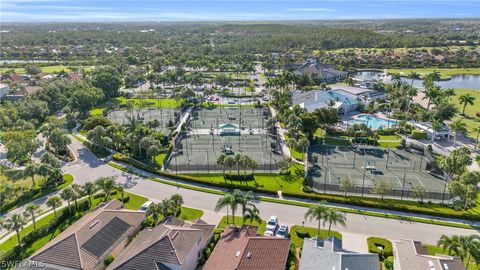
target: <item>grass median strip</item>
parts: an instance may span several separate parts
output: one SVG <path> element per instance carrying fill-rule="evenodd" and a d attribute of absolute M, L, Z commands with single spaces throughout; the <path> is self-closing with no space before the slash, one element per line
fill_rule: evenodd
<path fill-rule="evenodd" d="M 347 213 L 363 215 L 377 217 L 401 220 L 412 222 L 416 222 L 428 224 L 469 229 L 479 229 L 480 227 L 474 226 L 468 224 L 451 222 L 432 219 L 424 218 L 402 216 L 402 215 L 384 213 L 360 210 L 338 207 L 328 206 L 330 207 Z M 154 177 L 145 177 L 153 181 L 165 184 L 176 186 L 201 192 L 205 192 L 211 194 L 222 195 L 226 193 L 220 190 L 219 190 L 181 183 L 178 181 L 162 179 Z M 303 207 L 311 207 L 314 203 L 280 199 L 269 197 L 260 196 L 260 201 Z M 113 162 L 108 162 L 108 165 L 120 170 L 126 172 L 142 177 L 144 176 L 121 165 Z"/>

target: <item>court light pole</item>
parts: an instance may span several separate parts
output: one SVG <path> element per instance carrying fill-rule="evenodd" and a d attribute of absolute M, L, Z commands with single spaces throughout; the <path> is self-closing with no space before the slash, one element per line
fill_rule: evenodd
<path fill-rule="evenodd" d="M 325 170 L 324 185 L 324 195 L 326 192 L 326 183 L 328 170 L 326 166 Z"/>
<path fill-rule="evenodd" d="M 406 172 L 404 172 L 403 182 L 402 186 L 401 199 L 402 200 L 403 200 L 404 192 L 405 183 L 406 179 Z"/>
<path fill-rule="evenodd" d="M 388 169 L 388 165 L 390 152 L 390 149 L 387 149 L 387 156 L 386 160 L 385 169 Z"/>
<path fill-rule="evenodd" d="M 365 163 L 364 169 L 362 183 L 362 192 L 361 194 L 363 198 L 364 195 L 364 186 L 366 174 L 366 165 Z"/>

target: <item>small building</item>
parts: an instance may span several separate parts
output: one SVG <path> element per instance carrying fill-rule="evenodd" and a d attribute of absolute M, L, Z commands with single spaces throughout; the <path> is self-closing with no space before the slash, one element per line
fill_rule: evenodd
<path fill-rule="evenodd" d="M 435 139 L 447 139 L 453 136 L 452 132 L 450 130 L 447 125 L 443 124 L 441 125 L 440 129 L 439 129 L 435 131 L 433 128 L 432 124 L 429 122 L 411 122 L 415 127 L 416 129 L 424 131 L 426 134 L 426 138 L 428 139 L 432 139 L 432 136 L 435 136 Z"/>
<path fill-rule="evenodd" d="M 232 227 L 226 228 L 219 239 L 215 248 L 203 268 L 203 270 L 251 270 L 255 269 L 276 270 L 284 270 L 287 262 L 290 244 L 290 239 L 262 236 L 257 235 L 257 227 L 245 227 L 240 228 Z"/>
<path fill-rule="evenodd" d="M 346 77 L 348 73 L 344 71 L 336 70 L 334 65 L 330 65 L 324 64 L 320 61 L 316 59 L 307 59 L 305 62 L 299 65 L 295 66 L 294 74 L 298 76 L 307 75 L 311 76 L 311 78 L 317 81 L 326 82 L 333 82 L 342 80 Z"/>
<path fill-rule="evenodd" d="M 338 270 L 380 270 L 380 263 L 378 254 L 366 253 L 356 253 L 344 250 L 342 247 L 342 240 L 335 237 L 332 237 L 325 239 L 316 238 L 305 239 L 303 244 L 302 253 L 299 270 L 333 269 Z"/>
<path fill-rule="evenodd" d="M 409 270 L 413 269 L 418 270 L 465 270 L 462 260 L 459 258 L 441 254 L 429 255 L 425 247 L 420 241 L 416 241 L 404 239 L 393 241 L 394 257 L 394 270 Z"/>
<path fill-rule="evenodd" d="M 10 87 L 6 84 L 0 83 L 0 100 L 2 100 L 2 98 L 10 93 Z"/>
<path fill-rule="evenodd" d="M 99 207 L 81 218 L 31 256 L 28 264 L 34 267 L 29 269 L 84 269 L 105 269 L 104 260 L 109 255 L 116 257 L 123 251 L 131 239 L 138 231 L 145 216 L 144 212 L 123 209 L 123 204 L 118 200 L 114 200 Z M 42 266 L 36 268 L 35 265 Z"/>
<path fill-rule="evenodd" d="M 373 100 L 385 99 L 385 93 L 380 92 L 369 89 L 355 87 L 343 86 L 340 88 L 329 90 L 319 90 L 303 92 L 295 92 L 292 98 L 292 104 L 305 108 L 308 112 L 312 112 L 317 109 L 332 107 L 336 109 L 339 115 L 344 115 L 357 110 L 358 105 L 360 102 L 367 103 Z"/>
<path fill-rule="evenodd" d="M 218 126 L 219 134 L 222 135 L 238 135 L 240 134 L 240 130 L 238 125 L 236 124 L 229 123 L 225 124 L 221 124 Z"/>
<path fill-rule="evenodd" d="M 196 270 L 198 260 L 202 255 L 203 249 L 208 245 L 213 235 L 213 231 L 216 226 L 208 224 L 200 219 L 191 222 L 183 221 L 170 217 L 163 223 L 152 228 L 147 228 L 140 232 L 139 234 L 125 250 L 121 255 L 117 257 L 111 265 L 106 269 L 124 270 L 131 269 L 154 270 L 162 269 L 177 270 Z"/>

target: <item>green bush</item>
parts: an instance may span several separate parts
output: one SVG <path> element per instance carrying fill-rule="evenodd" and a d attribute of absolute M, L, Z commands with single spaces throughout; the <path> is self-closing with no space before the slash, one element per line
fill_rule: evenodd
<path fill-rule="evenodd" d="M 306 193 L 310 193 L 313 192 L 312 187 L 308 186 L 302 186 L 302 191 Z"/>
<path fill-rule="evenodd" d="M 369 252 L 379 254 L 381 262 L 382 261 L 391 256 L 393 256 L 393 250 L 392 243 L 388 240 L 383 238 L 373 237 L 369 237 L 367 240 Z"/>
<path fill-rule="evenodd" d="M 225 173 L 225 179 L 229 180 L 238 181 L 249 181 L 254 180 L 254 175 L 252 174 L 241 175 L 237 174 L 231 174 L 227 173 L 226 175 Z"/>
<path fill-rule="evenodd" d="M 391 129 L 380 129 L 375 132 L 379 135 L 387 136 L 385 135 L 393 135 L 395 134 L 395 130 L 390 128 Z"/>
<path fill-rule="evenodd" d="M 304 231 L 298 230 L 295 232 L 298 237 L 302 239 L 309 238 L 311 238 L 311 236 L 309 232 L 308 231 Z"/>
<path fill-rule="evenodd" d="M 110 255 L 109 254 L 106 258 L 105 256 L 104 262 L 105 266 L 109 266 L 114 260 L 114 257 Z"/>
<path fill-rule="evenodd" d="M 427 139 L 426 138 L 427 135 L 425 131 L 419 130 L 412 130 L 411 134 L 411 138 L 419 140 Z"/>

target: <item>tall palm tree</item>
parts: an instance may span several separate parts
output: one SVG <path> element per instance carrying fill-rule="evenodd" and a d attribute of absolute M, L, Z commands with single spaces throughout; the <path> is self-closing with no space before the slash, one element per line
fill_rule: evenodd
<path fill-rule="evenodd" d="M 327 201 L 322 201 L 318 204 L 316 204 L 310 207 L 309 208 L 305 214 L 305 216 L 304 216 L 306 220 L 316 220 L 318 223 L 317 232 L 317 236 L 319 239 L 320 235 L 321 222 L 325 217 L 328 210 L 328 208 L 324 205 Z"/>
<path fill-rule="evenodd" d="M 71 187 L 75 193 L 73 198 L 75 205 L 75 206 L 78 211 L 78 199 L 84 196 L 83 188 L 80 185 L 76 184 L 72 184 Z"/>
<path fill-rule="evenodd" d="M 89 201 L 89 205 L 91 205 L 92 201 L 91 202 L 91 197 L 98 189 L 97 185 L 92 182 L 86 182 L 83 186 L 83 191 L 88 197 Z"/>
<path fill-rule="evenodd" d="M 464 261 L 466 260 L 466 269 L 468 269 L 472 255 L 477 259 L 478 254 L 477 254 L 480 247 L 480 236 L 478 235 L 462 236 L 454 235 L 450 237 L 446 235 L 442 235 L 440 239 L 438 240 L 437 245 L 441 247 L 445 251 L 447 251 L 449 255 L 458 256 Z"/>
<path fill-rule="evenodd" d="M 19 233 L 27 223 L 25 219 L 22 215 L 15 213 L 11 215 L 10 216 L 10 217 L 3 221 L 2 227 L 4 228 L 8 231 L 12 231 L 12 230 L 16 232 L 17 240 L 19 247 L 21 244 L 21 238 Z"/>
<path fill-rule="evenodd" d="M 411 71 L 408 77 L 411 79 L 412 79 L 411 83 L 412 87 L 415 79 L 420 79 L 420 74 L 414 71 Z"/>
<path fill-rule="evenodd" d="M 226 207 L 227 207 L 227 212 L 229 207 L 231 208 L 232 216 L 232 221 L 235 227 L 235 223 L 234 221 L 235 217 L 235 213 L 237 209 L 237 203 L 236 199 L 232 193 L 226 193 L 223 197 L 219 198 L 217 202 L 215 208 L 216 213 Z M 229 224 L 228 211 L 226 216 L 227 218 L 226 223 Z"/>
<path fill-rule="evenodd" d="M 46 202 L 46 205 L 52 208 L 54 212 L 54 216 L 57 217 L 56 208 L 60 207 L 62 205 L 61 198 L 59 196 L 55 195 L 49 197 Z"/>
<path fill-rule="evenodd" d="M 468 93 L 465 94 L 460 96 L 459 97 L 459 103 L 464 105 L 463 106 L 462 115 L 465 115 L 465 109 L 467 105 L 474 105 L 475 97 Z"/>
<path fill-rule="evenodd" d="M 475 149 L 477 149 L 477 148 L 480 143 L 479 144 L 480 130 L 480 126 L 476 127 L 475 127 L 473 131 L 477 133 L 475 145 Z"/>
<path fill-rule="evenodd" d="M 332 209 L 327 209 L 326 213 L 325 213 L 323 225 L 324 225 L 324 227 L 327 222 L 329 224 L 328 229 L 328 236 L 330 236 L 331 228 L 332 224 L 335 225 L 338 223 L 339 224 L 345 226 L 346 222 L 346 218 L 345 214 L 339 211 Z"/>
<path fill-rule="evenodd" d="M 96 180 L 95 183 L 105 194 L 105 201 L 108 201 L 110 196 L 111 192 L 116 188 L 115 177 L 111 176 L 113 177 L 101 177 Z"/>
<path fill-rule="evenodd" d="M 231 156 L 227 156 L 224 160 L 224 164 L 225 164 L 224 166 L 230 170 L 230 174 L 232 173 L 231 169 L 236 165 L 236 159 Z"/>
<path fill-rule="evenodd" d="M 244 225 L 245 214 L 247 210 L 245 210 L 249 207 L 254 206 L 254 200 L 258 199 L 257 198 L 253 193 L 252 191 L 244 192 L 243 192 L 239 190 L 234 190 L 234 197 L 235 195 L 238 199 L 238 202 L 241 208 L 242 214 L 242 225 Z"/>
<path fill-rule="evenodd" d="M 225 161 L 226 155 L 222 153 L 222 154 L 219 155 L 216 162 L 217 162 L 217 165 L 219 165 L 223 167 L 223 175 L 225 178 L 225 170 L 226 166 L 225 165 Z"/>
<path fill-rule="evenodd" d="M 152 215 L 154 222 L 154 227 L 158 222 L 159 213 L 160 214 L 161 214 L 163 210 L 162 208 L 163 206 L 158 203 L 152 203 L 148 208 L 146 212 L 146 216 L 148 217 L 151 215 Z"/>
<path fill-rule="evenodd" d="M 251 205 L 251 207 L 246 208 L 244 214 L 243 212 L 244 220 L 250 220 L 250 225 L 254 224 L 253 223 L 253 221 L 257 221 L 259 224 L 261 221 L 261 217 L 260 217 L 258 208 L 254 205 Z"/>
<path fill-rule="evenodd" d="M 179 194 L 173 194 L 170 198 L 172 209 L 173 207 L 173 211 L 175 218 L 180 210 L 181 212 L 181 207 L 184 202 L 183 197 Z"/>
<path fill-rule="evenodd" d="M 32 181 L 32 187 L 34 187 L 36 185 L 35 180 L 35 175 L 39 173 L 40 167 L 40 166 L 38 163 L 32 162 L 26 165 L 25 170 L 24 169 L 25 174 L 30 176 Z"/>
<path fill-rule="evenodd" d="M 173 207 L 172 205 L 172 201 L 168 199 L 163 199 L 159 204 L 158 202 L 158 206 L 161 214 L 165 217 L 169 216 L 171 211 Z"/>
<path fill-rule="evenodd" d="M 70 214 L 72 214 L 71 206 L 70 202 L 76 197 L 75 191 L 72 188 L 68 187 L 67 187 L 60 192 L 60 196 L 63 200 L 67 201 L 68 206 Z"/>
<path fill-rule="evenodd" d="M 453 146 L 455 147 L 457 140 L 457 133 L 460 132 L 464 133 L 467 132 L 467 127 L 466 123 L 461 120 L 463 119 L 458 119 L 456 120 L 450 124 L 450 128 L 454 133 L 454 141 Z"/>
<path fill-rule="evenodd" d="M 38 215 L 41 211 L 40 212 L 40 207 L 39 205 L 30 203 L 30 204 L 27 205 L 24 214 L 25 218 L 32 218 L 33 230 L 36 230 L 36 221 L 37 213 Z"/>
<path fill-rule="evenodd" d="M 124 184 L 120 183 L 118 183 L 115 185 L 115 189 L 119 192 L 120 192 L 121 196 L 121 201 L 123 204 L 124 200 L 124 196 L 125 190 Z"/>

